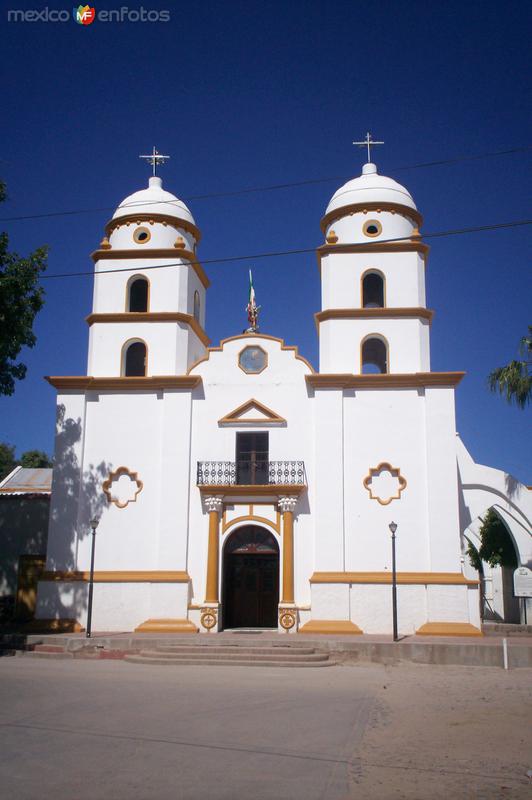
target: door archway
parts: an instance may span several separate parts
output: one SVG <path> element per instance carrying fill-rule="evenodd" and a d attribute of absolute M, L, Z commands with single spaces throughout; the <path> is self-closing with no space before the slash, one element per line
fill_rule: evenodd
<path fill-rule="evenodd" d="M 222 589 L 222 616 L 224 628 L 277 628 L 277 613 L 279 598 L 279 548 L 275 537 L 264 528 L 256 525 L 246 525 L 235 530 L 226 541 L 223 554 Z"/>

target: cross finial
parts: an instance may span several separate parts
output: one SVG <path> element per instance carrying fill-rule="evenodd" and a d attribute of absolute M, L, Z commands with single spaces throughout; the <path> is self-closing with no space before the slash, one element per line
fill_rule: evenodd
<path fill-rule="evenodd" d="M 362 147 L 367 147 L 367 163 L 371 163 L 371 155 L 370 150 L 371 146 L 384 144 L 384 141 L 376 141 L 372 140 L 370 132 L 367 132 L 366 136 L 364 141 L 353 142 L 353 146 L 354 145 Z"/>
<path fill-rule="evenodd" d="M 163 155 L 159 154 L 154 145 L 152 154 L 146 155 L 139 155 L 139 158 L 147 160 L 152 166 L 153 171 L 152 173 L 154 177 L 157 173 L 157 166 L 160 164 L 164 164 L 165 161 L 170 159 L 170 156 Z"/>

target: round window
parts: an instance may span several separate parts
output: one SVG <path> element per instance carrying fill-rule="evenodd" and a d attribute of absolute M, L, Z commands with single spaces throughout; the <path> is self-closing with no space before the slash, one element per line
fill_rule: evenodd
<path fill-rule="evenodd" d="M 147 243 L 151 237 L 151 233 L 146 227 L 140 227 L 135 229 L 133 236 L 135 242 L 141 244 Z"/>
<path fill-rule="evenodd" d="M 382 231 L 382 226 L 380 222 L 376 220 L 370 220 L 364 223 L 363 229 L 363 233 L 367 236 L 371 237 L 375 237 L 379 235 Z"/>

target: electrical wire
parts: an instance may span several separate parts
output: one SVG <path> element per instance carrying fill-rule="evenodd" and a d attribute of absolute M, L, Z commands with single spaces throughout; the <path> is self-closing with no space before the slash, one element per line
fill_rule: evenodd
<path fill-rule="evenodd" d="M 282 190 L 335 181 L 348 180 L 354 176 L 333 176 L 297 182 L 293 182 L 246 188 L 227 192 L 223 192 L 191 195 L 182 199 L 183 202 L 231 197 L 253 193 Z M 452 165 L 463 162 L 520 153 L 532 150 L 532 145 L 522 147 L 473 155 L 463 156 L 447 159 L 391 168 L 390 172 L 404 171 L 446 165 Z M 116 205 L 106 207 L 88 208 L 9 217 L 0 217 L 0 222 L 12 222 L 96 213 L 116 210 Z M 136 201 L 132 203 L 119 205 L 121 209 L 128 208 L 134 209 L 138 206 L 146 205 L 145 201 Z M 165 200 L 149 204 L 163 206 L 176 203 L 176 200 Z"/>
<path fill-rule="evenodd" d="M 316 247 L 258 253 L 220 258 L 208 259 L 202 261 L 185 259 L 185 264 L 195 264 L 202 265 L 254 260 L 268 258 L 312 253 L 316 251 Z M 41 280 L 50 279 L 57 279 L 77 277 L 100 276 L 124 272 L 142 272 L 154 269 L 163 269 L 178 266 L 184 266 L 183 261 L 166 264 L 155 264 L 140 267 L 136 266 L 113 269 L 95 272 L 94 270 L 69 273 L 58 273 L 39 276 Z M 436 238 L 510 228 L 523 226 L 532 224 L 532 219 L 524 219 L 510 222 L 441 231 L 423 234 L 423 239 Z M 363 243 L 364 245 L 376 246 L 386 243 L 400 242 L 411 243 L 411 239 L 403 237 L 399 237 Z M 106 260 L 104 255 L 101 260 Z"/>

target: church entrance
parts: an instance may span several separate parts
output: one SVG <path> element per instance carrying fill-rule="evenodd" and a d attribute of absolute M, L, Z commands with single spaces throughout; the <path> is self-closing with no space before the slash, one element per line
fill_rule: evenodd
<path fill-rule="evenodd" d="M 223 566 L 223 628 L 277 628 L 277 613 L 279 598 L 279 549 L 274 536 L 262 527 L 249 525 L 236 530 L 229 538 L 224 549 Z"/>

